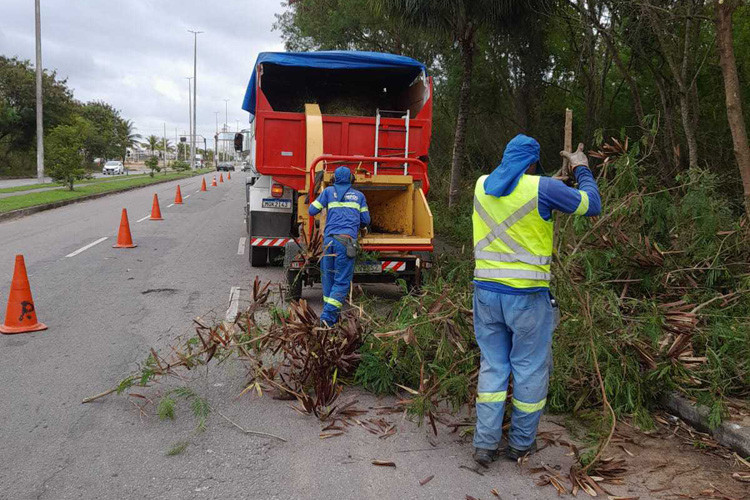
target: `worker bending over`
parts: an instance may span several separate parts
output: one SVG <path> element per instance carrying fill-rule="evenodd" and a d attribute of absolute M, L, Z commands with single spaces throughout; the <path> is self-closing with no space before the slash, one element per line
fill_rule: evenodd
<path fill-rule="evenodd" d="M 336 169 L 334 175 L 334 185 L 326 187 L 320 195 L 309 207 L 309 215 L 314 216 L 327 208 L 324 236 L 323 253 L 321 260 L 321 268 L 324 306 L 320 321 L 329 327 L 337 322 L 341 308 L 348 294 L 352 279 L 357 248 L 357 240 L 359 229 L 370 224 L 370 216 L 365 197 L 361 192 L 352 188 L 352 175 L 349 168 L 343 166 Z"/>
<path fill-rule="evenodd" d="M 473 441 L 475 461 L 485 466 L 498 457 L 509 377 L 514 376 L 511 421 L 506 456 L 513 460 L 536 450 L 536 432 L 546 400 L 551 363 L 551 344 L 557 316 L 549 289 L 553 239 L 552 211 L 589 216 L 599 215 L 601 207 L 600 196 L 581 143 L 575 153 L 560 152 L 567 157 L 580 189 L 571 188 L 558 179 L 533 175 L 539 158 L 540 147 L 536 139 L 519 134 L 508 143 L 500 165 L 489 175 L 481 176 L 476 183 L 472 221 L 475 263 L 474 284 L 474 329 L 481 356 L 476 405 L 477 423 Z"/>

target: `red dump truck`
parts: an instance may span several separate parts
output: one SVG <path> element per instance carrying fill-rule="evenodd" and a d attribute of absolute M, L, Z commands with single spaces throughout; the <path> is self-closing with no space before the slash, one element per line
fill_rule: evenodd
<path fill-rule="evenodd" d="M 419 286 L 422 270 L 430 265 L 433 242 L 433 220 L 426 198 L 429 188 L 427 160 L 432 128 L 432 81 L 422 63 L 408 57 L 372 52 L 328 51 L 303 53 L 261 53 L 256 61 L 242 108 L 251 114 L 251 128 L 237 137 L 236 146 L 250 153 L 250 162 L 255 174 L 248 178 L 246 217 L 251 249 L 251 263 L 257 266 L 284 260 L 291 298 L 299 298 L 303 285 L 311 285 L 320 279 L 319 269 L 303 256 L 316 237 L 324 231 L 325 219 L 318 222 L 307 215 L 309 205 L 324 187 L 332 183 L 333 170 L 346 164 L 356 176 L 354 187 L 366 195 L 372 220 L 371 231 L 359 240 L 363 251 L 355 265 L 354 282 L 393 282 L 401 277 L 411 286 Z"/>

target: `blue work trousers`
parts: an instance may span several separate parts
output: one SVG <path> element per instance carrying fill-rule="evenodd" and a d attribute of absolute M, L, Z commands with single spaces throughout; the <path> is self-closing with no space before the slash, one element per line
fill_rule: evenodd
<path fill-rule="evenodd" d="M 331 236 L 324 238 L 323 256 L 321 260 L 321 275 L 323 291 L 323 299 L 324 305 L 321 320 L 325 322 L 330 326 L 338 321 L 340 311 L 347 298 L 353 275 L 355 259 L 346 256 L 346 246 Z"/>
<path fill-rule="evenodd" d="M 551 363 L 552 334 L 555 327 L 555 314 L 548 291 L 517 295 L 505 294 L 474 287 L 474 328 L 481 355 L 476 406 L 477 420 L 473 443 L 475 447 L 493 450 L 498 449 L 502 434 L 502 425 L 509 379 L 513 374 L 513 395 L 510 432 L 508 438 L 509 445 L 518 450 L 526 450 L 534 443 L 540 418 L 546 401 Z"/>

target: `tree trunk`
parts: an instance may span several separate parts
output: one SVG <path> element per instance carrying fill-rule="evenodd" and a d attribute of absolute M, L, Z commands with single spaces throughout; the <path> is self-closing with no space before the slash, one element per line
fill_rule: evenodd
<path fill-rule="evenodd" d="M 728 121 L 732 137 L 735 156 L 740 171 L 743 187 L 744 201 L 746 213 L 750 218 L 750 149 L 743 115 L 742 104 L 740 96 L 740 86 L 733 47 L 732 20 L 732 14 L 736 7 L 736 3 L 726 0 L 716 0 L 716 13 L 717 39 L 721 66 L 724 83 Z"/>
<path fill-rule="evenodd" d="M 470 106 L 471 77 L 473 68 L 474 38 L 473 34 L 470 34 L 460 41 L 460 46 L 463 70 L 459 97 L 451 166 L 449 193 L 449 198 L 448 203 L 449 207 L 453 206 L 457 201 L 459 192 L 461 173 L 461 166 L 463 162 L 465 154 L 466 134 L 466 128 Z"/>
<path fill-rule="evenodd" d="M 690 111 L 689 95 L 680 88 L 679 97 L 681 118 L 688 148 L 689 168 L 698 168 L 698 149 L 694 124 Z"/>

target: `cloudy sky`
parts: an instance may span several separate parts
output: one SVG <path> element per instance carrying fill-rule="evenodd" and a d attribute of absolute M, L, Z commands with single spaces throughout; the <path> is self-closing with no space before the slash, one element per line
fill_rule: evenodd
<path fill-rule="evenodd" d="M 177 128 L 182 135 L 188 126 L 188 81 L 184 78 L 193 74 L 193 36 L 187 29 L 205 31 L 198 38 L 197 132 L 209 138 L 213 136 L 217 110 L 220 127 L 226 112 L 224 99 L 228 99 L 228 122 L 233 131 L 239 119 L 241 128 L 249 116 L 240 108 L 254 60 L 259 52 L 284 50 L 278 32 L 273 30 L 274 14 L 282 11 L 281 0 L 41 0 L 43 66 L 67 78 L 76 98 L 82 101 L 103 100 L 121 110 L 124 117 L 134 120 L 139 133 L 161 135 L 165 122 L 168 136 L 173 137 Z M 2 14 L 0 18 L 0 54 L 34 60 L 34 0 L 2 0 Z"/>

